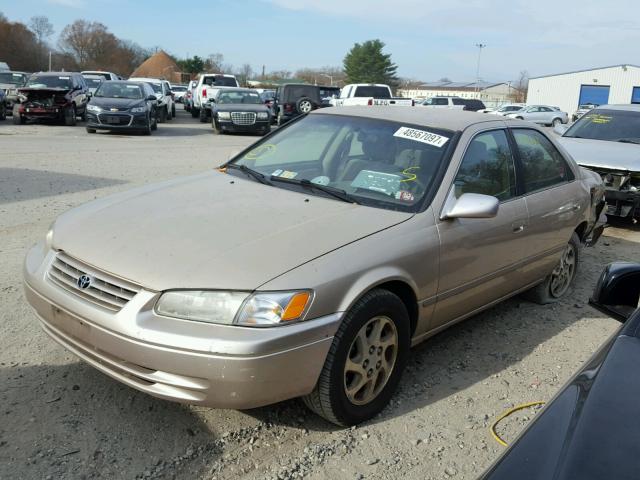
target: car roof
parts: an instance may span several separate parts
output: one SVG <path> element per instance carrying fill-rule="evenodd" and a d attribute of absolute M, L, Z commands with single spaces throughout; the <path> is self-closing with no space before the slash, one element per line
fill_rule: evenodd
<path fill-rule="evenodd" d="M 48 71 L 46 72 L 35 72 L 34 75 L 43 76 L 63 76 L 82 75 L 78 72 L 63 72 L 65 71 L 59 72 L 54 72 Z"/>
<path fill-rule="evenodd" d="M 627 111 L 640 112 L 640 104 L 611 104 L 607 105 L 600 105 L 594 109 L 601 110 L 599 109 L 616 110 Z"/>
<path fill-rule="evenodd" d="M 168 81 L 166 80 L 157 78 L 141 77 L 132 77 L 128 80 L 132 81 L 152 83 L 160 83 Z"/>
<path fill-rule="evenodd" d="M 524 125 L 531 126 L 531 123 L 507 118 L 487 118 L 496 116 L 454 109 L 450 110 L 418 108 L 398 106 L 344 106 L 342 107 L 328 107 L 312 111 L 311 115 L 324 114 L 351 116 L 387 120 L 399 123 L 427 126 L 457 131 L 461 131 L 473 124 L 501 121 L 511 125 Z"/>

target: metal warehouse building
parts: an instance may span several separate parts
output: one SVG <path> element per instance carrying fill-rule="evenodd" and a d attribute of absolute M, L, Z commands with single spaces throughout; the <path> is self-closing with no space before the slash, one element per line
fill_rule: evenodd
<path fill-rule="evenodd" d="M 576 111 L 579 105 L 589 103 L 598 105 L 640 103 L 640 67 L 633 65 L 617 65 L 611 66 L 531 78 L 529 80 L 527 98 L 527 104 L 543 104 L 556 106 L 570 114 Z"/>

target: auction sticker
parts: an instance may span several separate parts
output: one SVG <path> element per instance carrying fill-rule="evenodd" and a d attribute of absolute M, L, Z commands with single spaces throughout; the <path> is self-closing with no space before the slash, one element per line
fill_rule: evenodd
<path fill-rule="evenodd" d="M 438 147 L 444 146 L 448 140 L 448 138 L 434 133 L 407 127 L 400 127 L 392 136 L 412 140 Z"/>

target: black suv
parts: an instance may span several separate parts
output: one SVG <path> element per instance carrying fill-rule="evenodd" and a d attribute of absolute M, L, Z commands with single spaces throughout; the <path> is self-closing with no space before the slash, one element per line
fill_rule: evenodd
<path fill-rule="evenodd" d="M 468 111 L 477 111 L 486 109 L 485 105 L 482 101 L 475 99 L 453 98 L 452 100 L 454 105 L 464 105 L 463 110 Z"/>
<path fill-rule="evenodd" d="M 329 105 L 323 101 L 322 94 L 331 87 L 318 86 L 306 84 L 286 84 L 277 88 L 274 101 L 274 110 L 276 118 L 276 123 L 280 125 L 300 115 L 307 114 L 313 110 Z"/>

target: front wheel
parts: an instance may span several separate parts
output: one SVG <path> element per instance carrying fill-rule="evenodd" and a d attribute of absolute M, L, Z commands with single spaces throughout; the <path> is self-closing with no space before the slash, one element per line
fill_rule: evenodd
<path fill-rule="evenodd" d="M 387 405 L 399 382 L 408 357 L 410 345 L 410 323 L 406 307 L 399 297 L 387 290 L 377 289 L 366 293 L 348 312 L 342 322 L 334 338 L 317 383 L 313 391 L 302 399 L 307 407 L 330 422 L 344 426 L 360 423 L 373 417 Z"/>
<path fill-rule="evenodd" d="M 172 105 L 171 114 L 172 118 L 175 118 L 176 116 L 176 111 L 175 104 Z"/>
<path fill-rule="evenodd" d="M 167 111 L 166 107 L 162 107 L 160 111 L 158 121 L 160 123 L 165 123 L 167 120 Z"/>
<path fill-rule="evenodd" d="M 578 269 L 581 243 L 578 235 L 574 232 L 570 240 L 565 247 L 558 263 L 552 272 L 539 284 L 524 294 L 526 298 L 536 303 L 545 304 L 557 302 L 568 291 L 576 276 Z"/>
<path fill-rule="evenodd" d="M 67 107 L 64 112 L 64 125 L 67 126 L 75 126 L 76 124 L 77 114 L 76 110 L 75 105 L 70 105 L 72 106 Z"/>
<path fill-rule="evenodd" d="M 559 118 L 554 118 L 552 122 L 552 126 L 555 127 L 561 124 L 562 122 L 563 121 Z"/>
<path fill-rule="evenodd" d="M 95 134 L 96 133 L 96 129 L 94 129 L 87 127 L 86 129 L 87 133 L 91 134 Z"/>
<path fill-rule="evenodd" d="M 6 110 L 6 106 L 4 102 L 1 104 L 0 105 L 0 121 L 2 121 L 6 120 L 6 115 L 7 117 Z"/>

